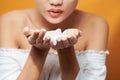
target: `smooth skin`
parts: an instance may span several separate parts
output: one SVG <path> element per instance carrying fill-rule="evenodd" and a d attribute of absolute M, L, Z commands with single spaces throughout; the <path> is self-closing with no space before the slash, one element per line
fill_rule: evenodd
<path fill-rule="evenodd" d="M 109 30 L 107 22 L 101 17 L 93 14 L 77 10 L 75 8 L 78 2 L 78 0 L 36 0 L 36 2 L 37 8 L 32 9 L 20 10 L 12 11 L 5 14 L 0 17 L 0 47 L 3 48 L 11 48 L 26 49 L 30 49 L 30 54 L 24 67 L 22 71 L 17 80 L 39 80 L 46 58 L 49 52 L 57 51 L 58 52 L 59 60 L 62 76 L 62 80 L 75 80 L 75 79 L 77 75 L 80 70 L 80 67 L 76 58 L 75 51 L 76 50 L 80 50 L 78 51 L 85 50 L 94 50 L 101 51 L 107 50 L 108 36 Z M 43 40 L 44 34 L 45 36 L 46 31 L 54 30 L 58 28 L 61 28 L 63 33 L 65 34 L 65 36 L 58 39 L 56 44 L 50 44 L 50 40 L 51 40 L 49 36 L 47 36 L 45 40 Z M 60 9 L 64 11 L 59 17 L 55 18 L 52 17 L 48 14 L 47 10 L 52 9 Z M 70 67 L 68 69 L 67 65 L 68 66 Z M 68 53 L 70 54 L 65 54 Z"/>

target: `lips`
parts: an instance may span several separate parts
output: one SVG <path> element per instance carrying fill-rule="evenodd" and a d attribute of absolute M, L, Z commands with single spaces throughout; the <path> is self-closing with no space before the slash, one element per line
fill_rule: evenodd
<path fill-rule="evenodd" d="M 60 16 L 63 12 L 63 10 L 59 9 L 51 9 L 49 10 L 48 11 L 49 15 L 53 18 L 56 18 Z"/>

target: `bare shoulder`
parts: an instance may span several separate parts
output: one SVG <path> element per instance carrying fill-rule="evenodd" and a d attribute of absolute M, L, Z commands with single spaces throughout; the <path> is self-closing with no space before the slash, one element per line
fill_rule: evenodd
<path fill-rule="evenodd" d="M 16 42 L 16 38 L 18 37 L 20 36 L 18 36 L 21 29 L 23 28 L 25 21 L 26 17 L 25 19 L 26 16 L 24 12 L 25 11 L 19 10 L 14 11 L 8 12 L 2 15 L 1 14 L 0 21 L 0 39 L 1 37 L 0 43 L 0 47 L 6 47 L 6 46 L 7 44 L 8 46 L 7 45 L 8 48 L 10 44 L 10 46 L 14 46 L 15 47 L 14 43 Z"/>
<path fill-rule="evenodd" d="M 11 11 L 6 13 L 2 15 L 1 16 L 1 24 L 4 25 L 9 25 L 9 26 L 4 26 L 7 27 L 9 30 L 9 27 L 12 28 L 10 27 L 14 27 L 16 26 L 11 26 L 10 25 L 14 25 L 22 22 L 26 20 L 25 19 L 26 15 L 24 10 L 14 10 L 16 11 Z M 1 25 L 1 27 L 2 27 L 2 26 Z"/>
<path fill-rule="evenodd" d="M 88 34 L 89 34 L 88 38 L 88 42 L 87 49 L 94 49 L 99 51 L 103 50 L 107 50 L 108 40 L 109 30 L 109 26 L 107 22 L 103 17 L 91 14 L 89 15 L 91 15 L 89 19 L 90 23 L 89 22 L 90 26 L 88 28 Z"/>
<path fill-rule="evenodd" d="M 107 22 L 103 17 L 90 13 L 84 12 L 80 12 L 82 16 L 81 22 L 83 23 L 81 23 L 83 26 L 83 33 L 85 33 L 87 38 L 85 39 L 87 39 L 86 42 L 87 40 L 86 45 L 87 43 L 86 49 L 90 49 L 94 50 L 92 49 L 97 50 L 106 50 L 107 48 L 108 39 L 109 33 L 109 26 Z"/>

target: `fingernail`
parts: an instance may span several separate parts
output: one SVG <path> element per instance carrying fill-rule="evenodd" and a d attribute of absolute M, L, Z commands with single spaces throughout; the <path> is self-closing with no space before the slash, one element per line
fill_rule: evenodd
<path fill-rule="evenodd" d="M 43 28 L 40 30 L 45 31 L 47 30 Z"/>
<path fill-rule="evenodd" d="M 55 42 L 53 42 L 54 47 L 57 43 L 56 40 Z"/>

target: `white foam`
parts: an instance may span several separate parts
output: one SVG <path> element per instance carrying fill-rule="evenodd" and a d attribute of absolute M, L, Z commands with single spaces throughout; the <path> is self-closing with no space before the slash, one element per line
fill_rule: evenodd
<path fill-rule="evenodd" d="M 63 36 L 62 32 L 60 28 L 58 28 L 58 29 L 50 31 L 48 31 L 46 32 L 44 37 L 43 40 L 47 37 L 45 36 L 49 36 L 51 39 L 51 43 L 57 42 L 56 41 L 57 39 Z"/>

